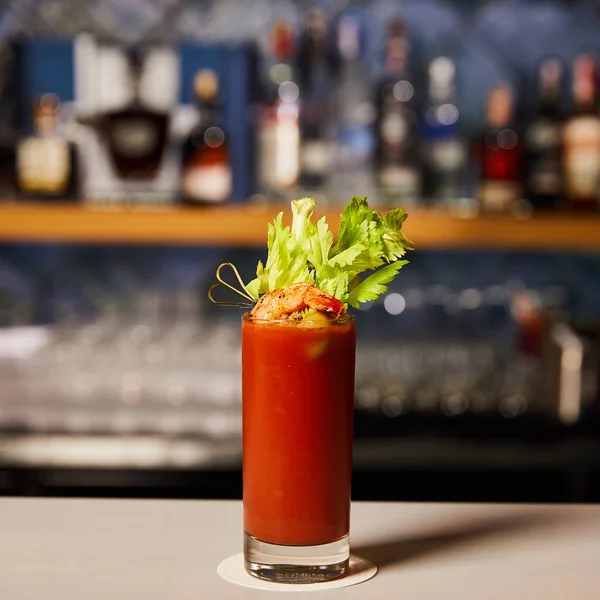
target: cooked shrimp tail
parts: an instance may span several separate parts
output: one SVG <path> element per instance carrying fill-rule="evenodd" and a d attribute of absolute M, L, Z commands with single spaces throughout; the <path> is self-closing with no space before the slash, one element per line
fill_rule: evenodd
<path fill-rule="evenodd" d="M 275 320 L 294 318 L 299 318 L 301 312 L 308 308 L 321 312 L 330 313 L 338 316 L 344 312 L 344 304 L 337 299 L 319 289 L 311 283 L 301 282 L 276 290 L 265 293 L 259 300 L 252 311 L 252 316 L 258 319 Z"/>

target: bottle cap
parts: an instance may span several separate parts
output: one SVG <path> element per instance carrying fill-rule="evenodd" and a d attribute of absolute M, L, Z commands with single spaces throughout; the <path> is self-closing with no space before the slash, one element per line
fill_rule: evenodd
<path fill-rule="evenodd" d="M 573 90 L 575 98 L 581 102 L 593 102 L 596 91 L 597 66 L 595 57 L 589 54 L 580 56 L 575 61 L 573 67 Z"/>
<path fill-rule="evenodd" d="M 40 96 L 36 101 L 34 111 L 34 128 L 41 134 L 48 135 L 54 132 L 56 125 L 56 121 L 61 105 L 60 98 L 55 94 L 51 93 L 47 93 Z"/>
<path fill-rule="evenodd" d="M 306 28 L 312 38 L 320 39 L 324 39 L 327 34 L 328 24 L 326 12 L 318 8 L 312 8 L 307 12 L 306 19 Z"/>
<path fill-rule="evenodd" d="M 385 57 L 387 68 L 398 71 L 404 68 L 408 60 L 409 45 L 406 35 L 406 24 L 400 19 L 394 19 L 388 24 Z"/>
<path fill-rule="evenodd" d="M 499 82 L 491 89 L 488 98 L 488 121 L 490 125 L 497 127 L 503 127 L 509 124 L 512 117 L 513 92 L 511 86 L 505 82 Z"/>
<path fill-rule="evenodd" d="M 362 51 L 361 42 L 362 31 L 360 22 L 355 15 L 349 14 L 340 18 L 337 29 L 337 45 L 339 54 L 345 61 L 351 61 L 360 57 Z"/>
<path fill-rule="evenodd" d="M 291 58 L 295 49 L 294 37 L 292 27 L 288 21 L 281 20 L 274 23 L 271 32 L 270 38 L 272 51 L 276 58 L 280 60 L 287 60 Z"/>
<path fill-rule="evenodd" d="M 218 94 L 219 88 L 219 81 L 216 73 L 210 69 L 202 69 L 195 74 L 193 85 L 194 93 L 199 98 L 203 100 L 209 100 L 214 98 Z"/>
<path fill-rule="evenodd" d="M 557 85 L 562 75 L 563 68 L 561 63 L 558 59 L 554 58 L 547 58 L 542 61 L 540 68 L 540 77 L 543 82 L 553 83 Z"/>

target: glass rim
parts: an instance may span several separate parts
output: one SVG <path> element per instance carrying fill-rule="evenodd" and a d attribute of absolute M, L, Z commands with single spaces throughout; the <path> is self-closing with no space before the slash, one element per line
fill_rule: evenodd
<path fill-rule="evenodd" d="M 242 313 L 242 321 L 244 322 L 266 324 L 280 324 L 290 326 L 296 325 L 299 326 L 304 322 L 302 320 L 294 321 L 296 320 L 282 319 L 261 319 L 252 316 L 250 311 Z M 343 325 L 350 323 L 355 323 L 356 319 L 355 315 L 349 312 L 345 312 L 344 314 L 331 318 L 328 325 L 324 325 L 324 327 L 332 325 L 334 326 Z"/>

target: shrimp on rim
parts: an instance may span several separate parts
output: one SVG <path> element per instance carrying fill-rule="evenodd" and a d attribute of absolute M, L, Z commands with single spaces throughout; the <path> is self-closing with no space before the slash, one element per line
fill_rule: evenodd
<path fill-rule="evenodd" d="M 344 311 L 344 305 L 336 298 L 324 292 L 311 283 L 299 282 L 277 290 L 266 292 L 258 301 L 251 312 L 252 317 L 263 320 L 296 320 L 302 317 L 301 312 L 308 308 L 322 312 L 331 313 L 339 317 Z"/>

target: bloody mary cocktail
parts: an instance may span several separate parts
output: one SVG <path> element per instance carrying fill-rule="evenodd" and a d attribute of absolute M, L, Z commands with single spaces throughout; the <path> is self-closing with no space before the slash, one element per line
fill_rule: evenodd
<path fill-rule="evenodd" d="M 355 321 L 351 314 L 315 322 L 259 321 L 246 314 L 243 319 L 242 332 L 243 417 L 243 493 L 245 534 L 253 539 L 282 546 L 312 546 L 326 544 L 343 539 L 349 532 L 355 349 Z"/>
<path fill-rule="evenodd" d="M 408 261 L 400 260 L 413 245 L 401 231 L 407 216 L 402 208 L 393 208 L 384 215 L 369 207 L 366 197 L 353 196 L 343 208 L 336 237 L 330 229 L 324 216 L 313 222 L 314 198 L 305 197 L 291 202 L 292 223 L 285 226 L 281 211 L 267 227 L 267 259 L 257 263 L 256 276 L 246 285 L 233 264 L 224 262 L 217 268 L 217 283 L 210 287 L 209 298 L 216 304 L 250 307 L 242 319 L 244 563 L 247 571 L 254 576 L 272 581 L 291 583 L 310 583 L 338 578 L 347 572 L 350 554 L 349 535 L 355 352 L 355 319 L 346 311 L 377 299 Z M 245 303 L 218 301 L 212 294 L 220 285 L 244 298 Z M 228 283 L 220 273 L 225 266 L 232 269 L 241 290 Z"/>

